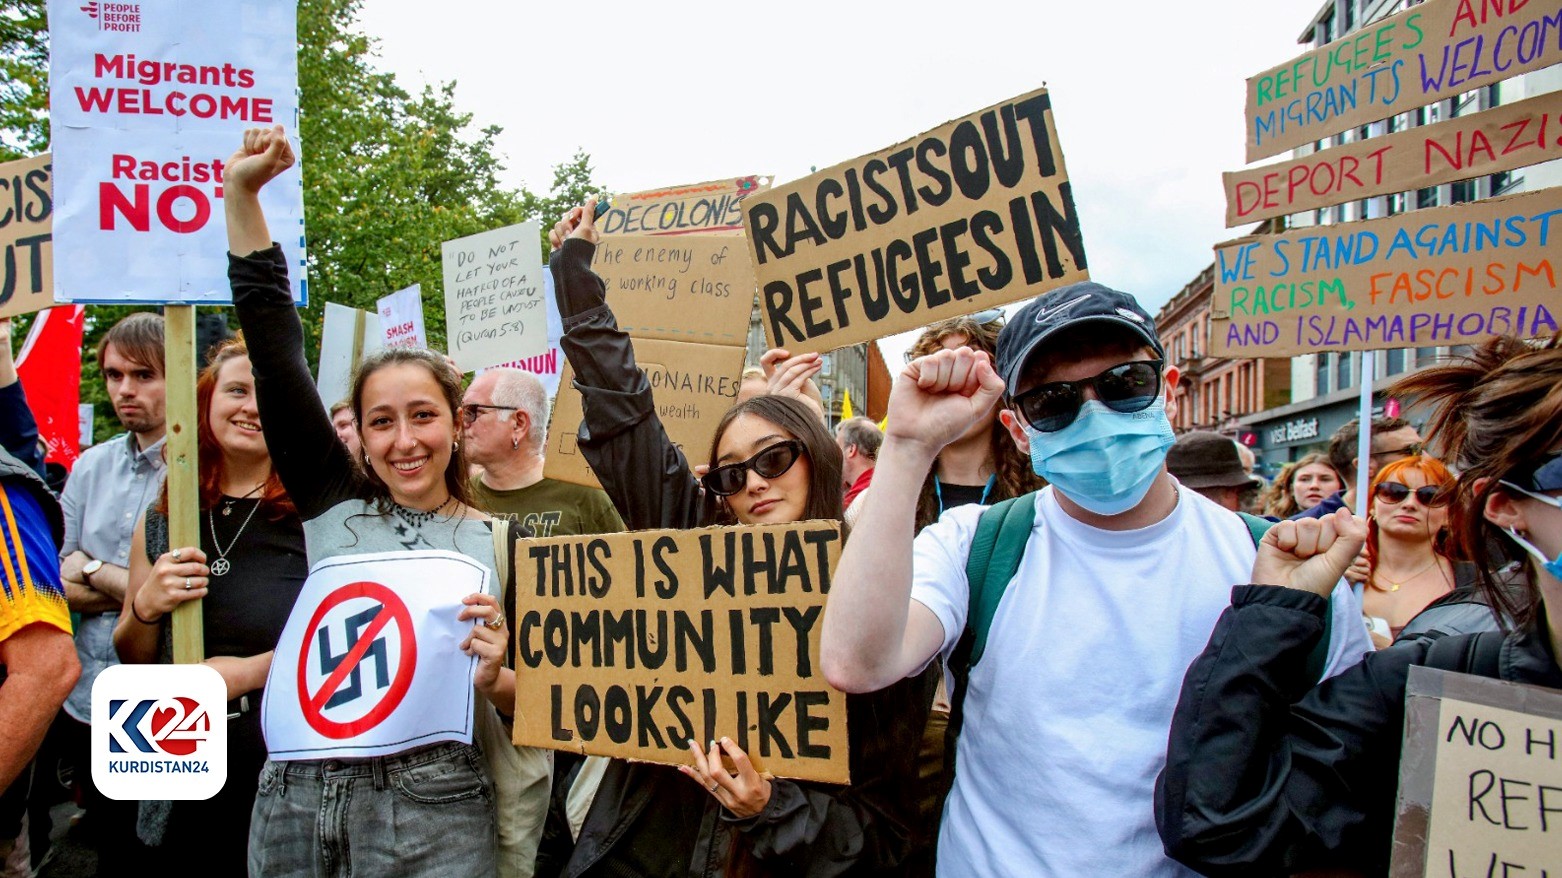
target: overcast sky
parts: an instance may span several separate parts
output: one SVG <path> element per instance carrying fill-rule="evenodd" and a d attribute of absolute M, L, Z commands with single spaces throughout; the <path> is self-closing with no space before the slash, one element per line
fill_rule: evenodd
<path fill-rule="evenodd" d="M 1081 219 L 1092 279 L 1135 294 L 1152 313 L 1212 261 L 1212 246 L 1243 231 L 1225 229 L 1220 172 L 1242 167 L 1244 79 L 1303 51 L 1296 41 L 1322 0 L 1154 0 L 877 2 L 792 0 L 786 2 L 506 3 L 495 0 L 364 0 L 361 28 L 378 39 L 382 65 L 410 89 L 455 79 L 457 108 L 474 113 L 476 124 L 504 126 L 499 145 L 510 183 L 546 192 L 553 167 L 581 148 L 591 155 L 597 181 L 612 192 L 750 174 L 773 174 L 778 184 L 882 147 L 1046 84 Z"/>

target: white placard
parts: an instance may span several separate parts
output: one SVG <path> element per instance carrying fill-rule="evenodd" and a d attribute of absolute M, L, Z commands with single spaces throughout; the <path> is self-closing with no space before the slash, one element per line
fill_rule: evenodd
<path fill-rule="evenodd" d="M 359 362 L 354 357 L 355 348 L 359 357 L 381 347 L 383 338 L 378 315 L 334 303 L 327 302 L 325 306 L 317 387 L 322 400 L 327 407 L 347 398 L 353 371 Z M 358 314 L 363 314 L 364 320 L 361 330 L 357 324 Z M 354 336 L 356 331 L 359 336 L 355 343 Z"/>
<path fill-rule="evenodd" d="M 449 355 L 464 372 L 545 354 L 549 342 L 538 223 L 533 221 L 444 242 L 442 249 Z"/>
<path fill-rule="evenodd" d="M 381 298 L 377 302 L 384 347 L 421 349 L 428 347 L 424 324 L 420 284 L 415 284 Z"/>
<path fill-rule="evenodd" d="M 547 348 L 544 353 L 531 357 L 499 363 L 490 368 L 499 367 L 514 368 L 533 373 L 539 380 L 550 402 L 556 397 L 565 360 L 560 341 L 563 333 L 562 322 L 555 295 L 551 272 L 544 268 L 543 277 L 547 317 Z M 485 370 L 479 369 L 478 374 Z"/>
<path fill-rule="evenodd" d="M 465 596 L 489 589 L 489 570 L 473 559 L 455 552 L 427 550 L 339 556 L 320 561 L 310 572 L 279 639 L 265 689 L 262 723 L 269 756 L 275 760 L 317 759 L 387 755 L 437 741 L 472 742 L 475 693 L 472 683 L 476 661 L 458 648 L 473 626 L 457 620 Z"/>
<path fill-rule="evenodd" d="M 52 145 L 55 207 L 53 241 L 57 254 L 53 291 L 57 302 L 226 303 L 230 301 L 222 200 L 222 170 L 246 128 L 283 124 L 291 137 L 297 130 L 296 22 L 294 0 L 144 0 L 137 2 L 49 0 Z M 302 175 L 296 167 L 262 189 L 261 200 L 273 235 L 286 250 L 294 302 L 306 302 Z"/>

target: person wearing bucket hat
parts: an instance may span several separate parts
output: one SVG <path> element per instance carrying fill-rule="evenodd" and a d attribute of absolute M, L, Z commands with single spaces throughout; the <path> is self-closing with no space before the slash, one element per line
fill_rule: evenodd
<path fill-rule="evenodd" d="M 1246 580 L 1256 555 L 1252 534 L 1241 518 L 1192 491 L 1183 491 L 1166 469 L 1177 369 L 1168 366 L 1152 319 L 1132 296 L 1095 282 L 1050 291 L 1015 312 L 998 339 L 996 360 L 967 349 L 938 351 L 909 363 L 894 386 L 873 486 L 839 563 L 822 626 L 821 663 L 828 682 L 846 692 L 871 691 L 894 683 L 942 656 L 953 701 L 954 771 L 938 844 L 938 875 L 1091 875 L 1182 876 L 1193 874 L 1165 856 L 1153 827 L 1153 789 L 1184 670 L 1201 649 L 1228 599 L 1231 583 Z M 997 404 L 1010 439 L 1049 486 L 999 506 L 958 506 L 913 538 L 915 495 L 938 452 Z M 1346 589 L 1324 665 L 1330 675 L 1350 665 L 1369 649 L 1357 607 Z"/>
<path fill-rule="evenodd" d="M 1241 507 L 1241 495 L 1244 490 L 1263 484 L 1247 473 L 1236 445 L 1230 438 L 1215 433 L 1194 431 L 1179 437 L 1168 452 L 1166 462 L 1167 468 L 1181 486 L 1196 491 L 1208 499 L 1232 511 L 1239 511 Z"/>

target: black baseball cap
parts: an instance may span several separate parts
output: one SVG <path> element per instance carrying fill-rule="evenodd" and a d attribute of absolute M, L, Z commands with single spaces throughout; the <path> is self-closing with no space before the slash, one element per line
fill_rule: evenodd
<path fill-rule="evenodd" d="M 1047 292 L 1024 306 L 1008 320 L 997 341 L 996 369 L 1011 394 L 1024 366 L 1047 340 L 1066 328 L 1075 327 L 1091 322 L 1101 322 L 1123 327 L 1133 332 L 1156 352 L 1158 358 L 1164 359 L 1164 350 L 1157 336 L 1153 319 L 1131 295 L 1091 282 L 1082 282 Z"/>

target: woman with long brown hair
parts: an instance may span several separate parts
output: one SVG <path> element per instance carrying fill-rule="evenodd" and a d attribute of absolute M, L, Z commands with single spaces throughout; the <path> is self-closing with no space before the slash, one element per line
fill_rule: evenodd
<path fill-rule="evenodd" d="M 1314 452 L 1285 465 L 1270 486 L 1265 490 L 1262 498 L 1263 514 L 1278 520 L 1286 519 L 1315 506 L 1324 499 L 1343 488 L 1343 481 L 1325 454 Z"/>

